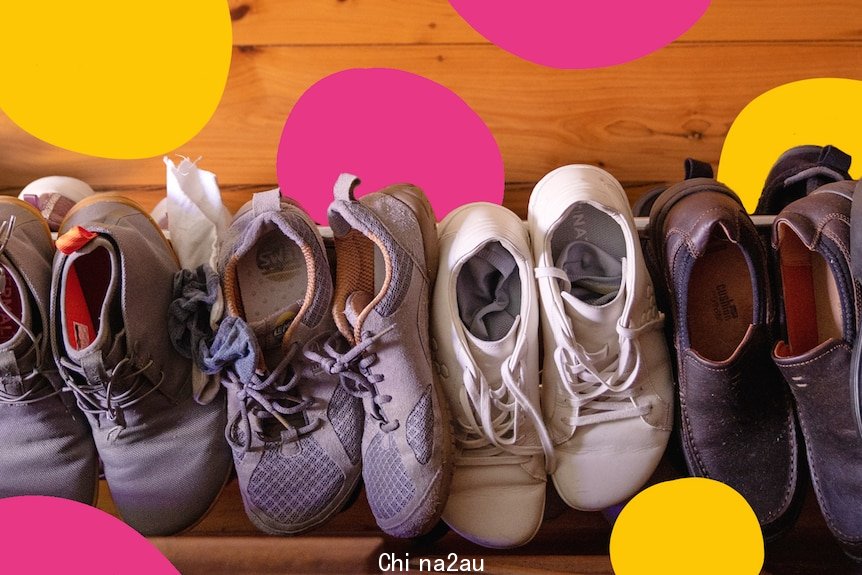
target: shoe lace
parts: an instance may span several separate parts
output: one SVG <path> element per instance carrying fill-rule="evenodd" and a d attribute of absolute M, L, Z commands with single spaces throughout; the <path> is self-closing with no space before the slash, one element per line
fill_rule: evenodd
<path fill-rule="evenodd" d="M 50 373 L 57 374 L 57 369 L 43 369 L 43 355 L 41 346 L 43 334 L 36 335 L 12 311 L 0 297 L 0 310 L 17 325 L 31 342 L 34 350 L 34 367 L 26 374 L 21 376 L 22 383 L 33 384 L 22 386 L 23 391 L 18 394 L 12 393 L 0 388 L 0 404 L 11 405 L 22 405 L 34 403 L 58 395 L 62 390 L 54 389 L 46 375 Z M 9 219 L 0 223 L 0 255 L 3 254 L 13 231 L 16 219 L 14 215 L 10 215 Z M 4 290 L 8 280 L 5 267 L 0 266 L 0 293 Z M 44 393 L 50 389 L 51 393 Z"/>
<path fill-rule="evenodd" d="M 295 390 L 300 378 L 293 364 L 299 345 L 295 343 L 290 346 L 282 359 L 270 373 L 257 371 L 249 378 L 243 378 L 234 370 L 229 368 L 223 372 L 223 377 L 234 384 L 239 401 L 241 422 L 244 427 L 243 449 L 248 452 L 251 448 L 252 431 L 259 435 L 264 433 L 265 422 L 275 419 L 284 429 L 294 429 L 297 437 L 314 431 L 320 423 L 319 418 L 312 419 L 304 425 L 297 427 L 288 421 L 287 416 L 302 414 L 314 403 L 312 398 L 304 399 L 296 395 Z"/>
<path fill-rule="evenodd" d="M 649 404 L 640 402 L 635 396 L 633 386 L 637 380 L 643 364 L 643 352 L 640 340 L 642 334 L 663 328 L 665 316 L 657 310 L 643 319 L 642 325 L 630 326 L 631 301 L 627 303 L 621 318 L 617 323 L 618 345 L 616 352 L 608 345 L 597 352 L 589 352 L 580 344 L 576 342 L 572 323 L 565 310 L 562 298 L 554 298 L 556 315 L 560 318 L 561 338 L 562 343 L 555 348 L 553 357 L 567 395 L 564 402 L 575 410 L 571 415 L 561 417 L 560 422 L 575 427 L 589 425 L 647 415 L 652 408 Z M 565 272 L 556 268 L 537 268 L 537 275 L 557 278 L 569 282 Z M 621 265 L 627 265 L 624 257 Z"/>
<path fill-rule="evenodd" d="M 463 330 L 455 328 L 458 344 L 456 354 L 463 369 L 463 386 L 459 390 L 460 413 L 456 418 L 460 434 L 459 441 L 464 448 L 475 452 L 467 461 L 472 464 L 499 464 L 501 453 L 524 458 L 544 452 L 546 470 L 552 474 L 556 466 L 553 444 L 538 409 L 524 393 L 525 372 L 524 359 L 526 337 L 523 332 L 516 340 L 514 352 L 500 367 L 502 385 L 496 388 L 492 387 L 470 353 Z M 518 440 L 523 436 L 519 428 L 526 418 L 538 434 L 540 445 L 517 445 Z M 517 330 L 521 318 L 517 317 L 513 330 Z"/>
<path fill-rule="evenodd" d="M 299 373 L 294 364 L 300 344 L 294 343 L 289 346 L 275 368 L 270 371 L 259 368 L 258 361 L 261 352 L 256 343 L 256 337 L 250 326 L 242 318 L 231 316 L 222 321 L 210 347 L 202 350 L 201 366 L 207 375 L 221 374 L 223 385 L 230 390 L 234 390 L 239 403 L 240 422 L 244 430 L 242 446 L 247 453 L 251 448 L 252 431 L 260 437 L 266 435 L 266 424 L 274 420 L 284 429 L 294 430 L 297 438 L 314 430 L 321 424 L 318 417 L 300 426 L 294 425 L 288 420 L 290 416 L 301 415 L 313 404 L 313 398 L 303 399 L 296 391 L 300 378 Z"/>
<path fill-rule="evenodd" d="M 358 343 L 343 353 L 337 350 L 345 339 L 338 333 L 330 335 L 324 334 L 310 341 L 304 349 L 304 356 L 317 363 L 328 372 L 340 376 L 340 384 L 347 393 L 362 400 L 365 411 L 370 417 L 379 422 L 380 429 L 387 434 L 399 428 L 400 424 L 398 419 L 388 419 L 383 406 L 392 400 L 392 396 L 379 393 L 377 385 L 385 379 L 382 374 L 372 372 L 371 368 L 377 361 L 377 354 L 368 351 L 375 343 L 396 326 L 392 325 L 376 334 L 366 330 Z M 315 350 L 315 344 L 325 337 L 326 339 L 320 348 L 321 353 Z"/>
<path fill-rule="evenodd" d="M 105 370 L 106 378 L 105 382 L 90 383 L 87 379 L 83 368 L 65 357 L 60 357 L 60 362 L 63 367 L 82 376 L 84 383 L 79 383 L 72 377 L 66 377 L 66 384 L 76 396 L 78 406 L 83 411 L 97 416 L 102 414 L 115 425 L 108 433 L 108 439 L 115 438 L 125 426 L 123 411 L 137 404 L 160 388 L 165 379 L 164 372 L 160 373 L 159 380 L 153 383 L 143 374 L 155 363 L 151 358 L 136 368 L 137 362 L 133 356 L 127 355 L 110 370 Z"/>

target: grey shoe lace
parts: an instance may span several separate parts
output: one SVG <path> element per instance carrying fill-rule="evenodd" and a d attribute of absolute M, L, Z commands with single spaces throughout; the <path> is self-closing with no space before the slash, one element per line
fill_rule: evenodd
<path fill-rule="evenodd" d="M 299 346 L 296 342 L 290 346 L 277 366 L 270 372 L 261 371 L 257 365 L 257 358 L 261 356 L 253 332 L 246 322 L 240 318 L 231 316 L 222 321 L 209 352 L 203 359 L 204 372 L 210 374 L 220 373 L 225 388 L 234 390 L 239 401 L 241 422 L 245 431 L 241 446 L 246 451 L 251 450 L 252 430 L 259 435 L 264 435 L 266 422 L 275 420 L 285 429 L 294 429 L 297 437 L 314 431 L 321 424 L 318 417 L 300 426 L 292 425 L 288 418 L 295 415 L 301 415 L 314 403 L 312 398 L 304 399 L 296 394 L 296 388 L 300 378 L 293 366 Z"/>
<path fill-rule="evenodd" d="M 392 396 L 379 393 L 377 385 L 385 379 L 382 374 L 372 372 L 372 367 L 377 361 L 377 354 L 368 351 L 376 342 L 396 326 L 393 325 L 376 334 L 364 331 L 360 342 L 343 353 L 337 350 L 344 345 L 344 338 L 338 333 L 329 336 L 322 345 L 321 354 L 314 350 L 314 345 L 321 339 L 328 336 L 325 334 L 309 342 L 304 349 L 304 355 L 330 373 L 340 376 L 340 384 L 347 393 L 362 400 L 365 412 L 378 423 L 381 431 L 388 433 L 396 430 L 401 426 L 398 419 L 388 419 L 383 406 L 392 400 Z"/>
<path fill-rule="evenodd" d="M 109 438 L 115 438 L 126 425 L 123 411 L 140 402 L 158 389 L 164 381 L 164 373 L 162 372 L 157 382 L 152 383 L 143 375 L 154 363 L 152 359 L 147 360 L 141 367 L 136 367 L 135 357 L 127 356 L 122 359 L 110 370 L 101 368 L 105 376 L 102 381 L 90 382 L 86 377 L 84 368 L 65 357 L 60 357 L 60 364 L 65 369 L 78 374 L 85 383 L 79 383 L 71 376 L 66 377 L 66 384 L 76 396 L 77 403 L 82 411 L 95 415 L 104 415 L 114 426 L 109 432 Z M 121 391 L 116 389 L 126 382 L 132 382 Z"/>
<path fill-rule="evenodd" d="M 5 303 L 0 298 L 0 310 L 16 324 L 24 333 L 32 343 L 35 357 L 34 366 L 29 373 L 21 376 L 21 382 L 29 384 L 35 381 L 31 386 L 21 386 L 26 390 L 18 394 L 12 393 L 0 388 L 0 404 L 13 405 L 23 405 L 37 402 L 58 395 L 61 390 L 54 389 L 45 374 L 52 373 L 57 373 L 57 369 L 44 369 L 41 343 L 43 338 L 42 334 L 36 336 L 23 322 L 21 318 L 17 317 Z M 15 215 L 10 215 L 9 219 L 0 223 L 0 255 L 3 254 L 14 229 Z M 5 268 L 0 265 L 0 293 L 4 290 L 8 280 Z"/>

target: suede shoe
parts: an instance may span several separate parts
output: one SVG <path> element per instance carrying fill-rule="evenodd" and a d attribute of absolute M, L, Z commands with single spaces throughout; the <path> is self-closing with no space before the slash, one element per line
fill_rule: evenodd
<path fill-rule="evenodd" d="M 352 192 L 359 182 L 355 177 L 344 173 L 335 185 L 335 197 L 328 214 L 335 241 L 337 268 L 333 314 L 347 347 L 329 347 L 329 359 L 324 363 L 331 372 L 340 374 L 342 385 L 363 402 L 365 416 L 362 449 L 364 483 L 369 504 L 380 528 L 397 537 L 415 537 L 429 532 L 437 522 L 447 501 L 453 468 L 452 432 L 445 397 L 436 381 L 429 348 L 429 305 L 437 268 L 438 248 L 435 216 L 424 193 L 413 185 L 396 185 L 356 200 Z"/>
<path fill-rule="evenodd" d="M 735 193 L 711 178 L 693 178 L 670 187 L 655 201 L 650 214 L 650 236 L 666 296 L 674 322 L 673 335 L 677 358 L 682 448 L 690 474 L 722 481 L 742 494 L 755 511 L 765 536 L 771 538 L 790 527 L 797 516 L 803 494 L 796 426 L 789 395 L 770 359 L 772 308 L 765 251 L 754 226 Z"/>
<path fill-rule="evenodd" d="M 228 420 L 225 434 L 231 447 L 247 516 L 260 529 L 271 534 L 298 534 L 321 525 L 344 507 L 359 482 L 361 437 L 364 415 L 360 401 L 346 392 L 335 377 L 304 356 L 302 349 L 319 350 L 336 330 L 330 313 L 332 282 L 324 245 L 316 227 L 302 209 L 275 190 L 259 193 L 237 213 L 220 251 L 220 270 L 227 309 L 203 363 L 205 372 L 221 374 L 221 380 L 228 393 Z"/>
<path fill-rule="evenodd" d="M 767 176 L 755 213 L 759 215 L 775 215 L 794 201 L 805 196 L 825 184 L 850 179 L 849 170 L 852 158 L 835 146 L 802 145 L 789 149 L 778 158 Z"/>
<path fill-rule="evenodd" d="M 155 223 L 135 203 L 123 198 L 96 194 L 75 205 L 61 226 L 54 263 L 51 293 L 52 346 L 59 371 L 88 419 L 114 502 L 124 520 L 144 535 L 172 534 L 193 526 L 206 514 L 218 496 L 230 472 L 230 454 L 219 432 L 225 425 L 224 400 L 221 395 L 206 406 L 194 402 L 190 377 L 191 363 L 177 354 L 171 343 L 167 326 L 174 276 L 179 267 L 173 251 Z"/>
<path fill-rule="evenodd" d="M 2 197 L 0 201 L 0 237 L 0 372 L 0 496 L 45 495 L 67 498 L 88 504 L 95 504 L 98 484 L 97 457 L 89 427 L 68 391 L 64 390 L 50 348 L 49 300 L 52 262 L 54 251 L 46 220 L 30 205 L 17 199 Z"/>
<path fill-rule="evenodd" d="M 783 339 L 775 345 L 773 356 L 793 394 L 807 453 L 810 473 L 816 496 L 828 526 L 847 554 L 862 561 L 862 441 L 856 427 L 850 381 L 851 346 L 857 337 L 857 323 L 860 316 L 860 292 L 850 273 L 849 246 L 850 233 L 849 220 L 855 182 L 846 181 L 826 185 L 789 205 L 776 217 L 773 227 L 773 246 L 777 253 L 782 286 L 785 323 Z"/>

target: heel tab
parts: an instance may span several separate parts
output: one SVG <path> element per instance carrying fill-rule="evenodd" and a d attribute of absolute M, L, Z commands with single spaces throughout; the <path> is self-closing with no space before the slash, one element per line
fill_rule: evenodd
<path fill-rule="evenodd" d="M 255 193 L 252 198 L 252 207 L 254 216 L 256 217 L 268 212 L 278 212 L 281 208 L 281 195 L 279 187 L 268 191 Z"/>
<path fill-rule="evenodd" d="M 709 163 L 694 159 L 695 158 L 687 158 L 684 164 L 685 178 L 686 180 L 698 178 L 703 178 L 714 179 L 714 172 L 712 167 Z"/>
<path fill-rule="evenodd" d="M 342 173 L 339 176 L 334 186 L 333 192 L 335 200 L 350 201 L 355 201 L 355 196 L 354 191 L 362 181 L 357 176 L 347 173 Z"/>

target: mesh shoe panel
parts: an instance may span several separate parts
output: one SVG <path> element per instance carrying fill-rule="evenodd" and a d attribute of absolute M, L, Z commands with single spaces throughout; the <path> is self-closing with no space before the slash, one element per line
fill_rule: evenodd
<path fill-rule="evenodd" d="M 418 463 L 425 465 L 429 460 L 433 450 L 433 414 L 431 394 L 431 387 L 429 386 L 414 407 L 406 421 L 406 434 L 408 443 L 414 452 Z"/>
<path fill-rule="evenodd" d="M 364 412 L 361 401 L 348 394 L 339 384 L 335 390 L 331 398 L 327 411 L 327 416 L 351 463 L 358 464 L 361 454 L 362 429 L 364 422 Z"/>
<path fill-rule="evenodd" d="M 251 502 L 274 520 L 284 524 L 297 524 L 308 520 L 319 514 L 321 509 L 330 503 L 338 493 L 345 479 L 343 474 L 333 460 L 321 448 L 313 438 L 303 438 L 300 454 L 287 457 L 282 456 L 277 449 L 267 449 L 264 455 L 249 480 L 248 491 Z"/>
<path fill-rule="evenodd" d="M 364 475 L 368 500 L 374 515 L 380 520 L 386 520 L 401 512 L 412 499 L 415 493 L 415 487 L 408 475 L 396 447 L 383 445 L 388 435 L 380 432 L 372 441 L 368 448 L 364 462 Z"/>

